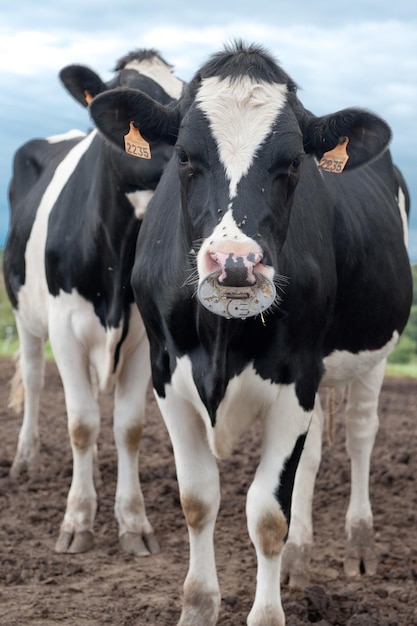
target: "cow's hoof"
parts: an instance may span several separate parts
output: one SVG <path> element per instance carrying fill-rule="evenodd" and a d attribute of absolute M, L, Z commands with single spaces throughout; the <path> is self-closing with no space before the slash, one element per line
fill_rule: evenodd
<path fill-rule="evenodd" d="M 373 530 L 372 526 L 368 525 L 363 521 L 361 521 L 351 528 L 350 535 L 346 545 L 344 561 L 344 572 L 347 577 L 357 577 L 362 574 L 375 575 L 377 567 L 377 560 L 374 542 Z"/>
<path fill-rule="evenodd" d="M 183 605 L 180 619 L 177 626 L 216 626 L 218 619 L 220 604 L 220 594 L 218 590 L 209 590 L 200 582 L 187 579 L 184 584 Z"/>
<path fill-rule="evenodd" d="M 310 584 L 310 578 L 309 574 L 311 558 L 312 546 L 308 544 L 300 546 L 294 543 L 287 543 L 284 549 L 282 560 L 281 573 L 281 582 L 295 588 L 304 589 Z"/>
<path fill-rule="evenodd" d="M 377 564 L 377 559 L 373 557 L 371 558 L 365 558 L 363 557 L 359 558 L 345 557 L 344 562 L 344 571 L 346 576 L 350 578 L 358 577 L 363 574 L 366 574 L 372 576 L 376 574 Z"/>
<path fill-rule="evenodd" d="M 160 546 L 154 534 L 152 533 L 142 536 L 142 534 L 137 532 L 124 532 L 119 538 L 121 548 L 125 552 L 139 556 L 146 556 L 150 554 L 156 554 L 160 552 Z"/>
<path fill-rule="evenodd" d="M 38 475 L 39 465 L 37 460 L 28 461 L 28 460 L 19 459 L 16 457 L 13 462 L 10 469 L 9 474 L 10 478 L 15 481 L 27 481 L 31 482 L 35 480 Z"/>
<path fill-rule="evenodd" d="M 77 532 L 74 534 L 63 530 L 59 535 L 58 539 L 55 545 L 55 551 L 58 553 L 67 553 L 74 554 L 86 552 L 92 549 L 94 545 L 94 534 L 90 531 L 85 531 Z"/>

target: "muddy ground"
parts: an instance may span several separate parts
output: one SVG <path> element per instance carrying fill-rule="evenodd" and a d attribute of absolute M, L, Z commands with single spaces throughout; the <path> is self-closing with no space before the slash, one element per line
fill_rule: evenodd
<path fill-rule="evenodd" d="M 0 398 L 1 416 L 0 463 L 0 626 L 49 626 L 53 624 L 69 626 L 140 626 L 145 625 L 174 626 L 179 618 L 181 593 L 188 562 L 188 537 L 179 501 L 172 451 L 164 425 L 151 394 L 141 457 L 141 477 L 149 517 L 163 549 L 159 555 L 141 558 L 124 555 L 119 549 L 113 510 L 116 470 L 116 460 L 111 428 L 112 402 L 110 397 L 102 397 L 102 427 L 99 444 L 103 483 L 100 488 L 94 551 L 80 555 L 57 555 L 53 549 L 64 510 L 71 477 L 71 456 L 67 432 L 62 388 L 54 364 L 49 361 L 41 411 L 41 444 L 42 465 L 39 478 L 33 483 L 13 483 L 8 475 L 15 449 L 21 418 L 7 408 L 8 383 L 14 367 L 10 359 L 0 359 Z M 314 624 L 321 626 L 417 626 L 417 380 L 386 378 L 380 404 L 381 425 L 373 457 L 371 488 L 379 563 L 377 576 L 347 581 L 343 573 L 344 519 L 349 490 L 349 466 L 344 447 L 344 426 L 340 406 L 336 423 L 334 445 L 325 444 L 315 497 L 315 542 L 311 585 L 304 591 L 283 588 L 283 603 L 288 626 Z M 254 429 L 241 442 L 241 446 L 229 460 L 221 463 L 222 503 L 216 530 L 216 553 L 223 600 L 218 624 L 226 626 L 244 625 L 253 599 L 256 572 L 255 555 L 246 531 L 245 496 L 256 466 L 258 455 L 258 440 Z"/>

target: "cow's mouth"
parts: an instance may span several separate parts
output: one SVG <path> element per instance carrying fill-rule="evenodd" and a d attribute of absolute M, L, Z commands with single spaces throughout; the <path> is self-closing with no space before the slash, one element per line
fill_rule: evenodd
<path fill-rule="evenodd" d="M 217 280 L 222 272 L 216 271 L 205 278 L 200 284 L 197 295 L 202 305 L 210 311 L 227 319 L 235 318 L 242 319 L 258 315 L 270 307 L 276 297 L 276 290 L 274 285 L 267 277 L 262 274 L 255 272 L 256 281 L 253 285 L 238 287 L 225 286 Z"/>

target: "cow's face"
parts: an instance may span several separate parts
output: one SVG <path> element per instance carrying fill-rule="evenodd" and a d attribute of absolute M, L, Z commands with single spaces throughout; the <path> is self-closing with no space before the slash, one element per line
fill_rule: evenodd
<path fill-rule="evenodd" d="M 309 153 L 319 159 L 338 144 L 343 136 L 348 138 L 349 167 L 358 166 L 377 156 L 385 149 L 390 137 L 390 130 L 383 121 L 367 112 L 351 109 L 320 118 L 314 117 L 303 108 L 296 95 L 294 83 L 268 55 L 255 48 L 217 55 L 196 75 L 176 109 L 159 106 L 144 95 L 116 91 L 97 98 L 92 105 L 92 114 L 98 126 L 116 143 L 120 143 L 122 129 L 132 120 L 148 138 L 161 137 L 176 143 L 177 173 L 181 182 L 184 235 L 189 237 L 189 244 L 196 252 L 199 283 L 198 293 L 201 303 L 214 313 L 228 317 L 246 317 L 259 314 L 275 301 L 274 282 L 279 271 L 279 254 L 286 236 L 294 193 L 299 179 L 303 174 L 303 161 Z"/>
<path fill-rule="evenodd" d="M 198 295 L 203 305 L 213 312 L 229 317 L 245 317 L 258 314 L 271 305 L 276 296 L 274 281 L 278 268 L 279 251 L 285 238 L 291 204 L 304 152 L 302 134 L 293 111 L 288 105 L 288 84 L 257 81 L 246 75 L 235 79 L 214 77 L 203 79 L 196 92 L 194 102 L 183 119 L 179 131 L 176 149 L 179 175 L 181 180 L 183 209 L 192 237 L 191 245 L 196 250 L 199 281 Z"/>

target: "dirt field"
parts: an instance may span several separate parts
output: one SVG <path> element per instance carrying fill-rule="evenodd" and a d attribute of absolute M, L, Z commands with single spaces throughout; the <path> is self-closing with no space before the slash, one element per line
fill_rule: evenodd
<path fill-rule="evenodd" d="M 141 457 L 141 477 L 149 517 L 163 549 L 159 555 L 139 559 L 120 553 L 118 545 L 116 523 L 113 516 L 113 497 L 115 489 L 116 461 L 111 429 L 112 404 L 110 398 L 102 398 L 103 416 L 99 447 L 103 483 L 99 490 L 99 506 L 96 522 L 96 544 L 94 550 L 82 555 L 57 555 L 53 548 L 64 511 L 71 475 L 71 456 L 67 432 L 62 388 L 54 364 L 48 362 L 46 386 L 41 409 L 42 470 L 35 483 L 13 484 L 8 476 L 22 419 L 7 409 L 8 384 L 13 370 L 11 360 L 1 359 L 0 367 L 1 438 L 0 443 L 0 626 L 49 626 L 53 624 L 69 626 L 140 626 L 145 625 L 174 626 L 179 618 L 181 593 L 188 562 L 188 537 L 179 502 L 172 452 L 168 437 L 153 398 L 149 394 L 149 411 Z M 315 498 L 315 542 L 312 584 L 304 592 L 283 588 L 283 603 L 288 626 L 299 626 L 313 623 L 320 626 L 417 626 L 417 380 L 392 378 L 385 381 L 380 406 L 381 425 L 373 457 L 371 488 L 379 563 L 376 577 L 347 581 L 343 575 L 344 519 L 349 489 L 349 466 L 344 447 L 344 428 L 342 416 L 338 415 L 333 446 L 325 445 Z M 219 577 L 223 597 L 219 625 L 235 626 L 244 624 L 253 599 L 255 579 L 255 555 L 246 531 L 245 496 L 256 466 L 258 453 L 256 431 L 248 433 L 231 459 L 221 464 L 223 502 L 216 529 L 216 548 Z"/>

